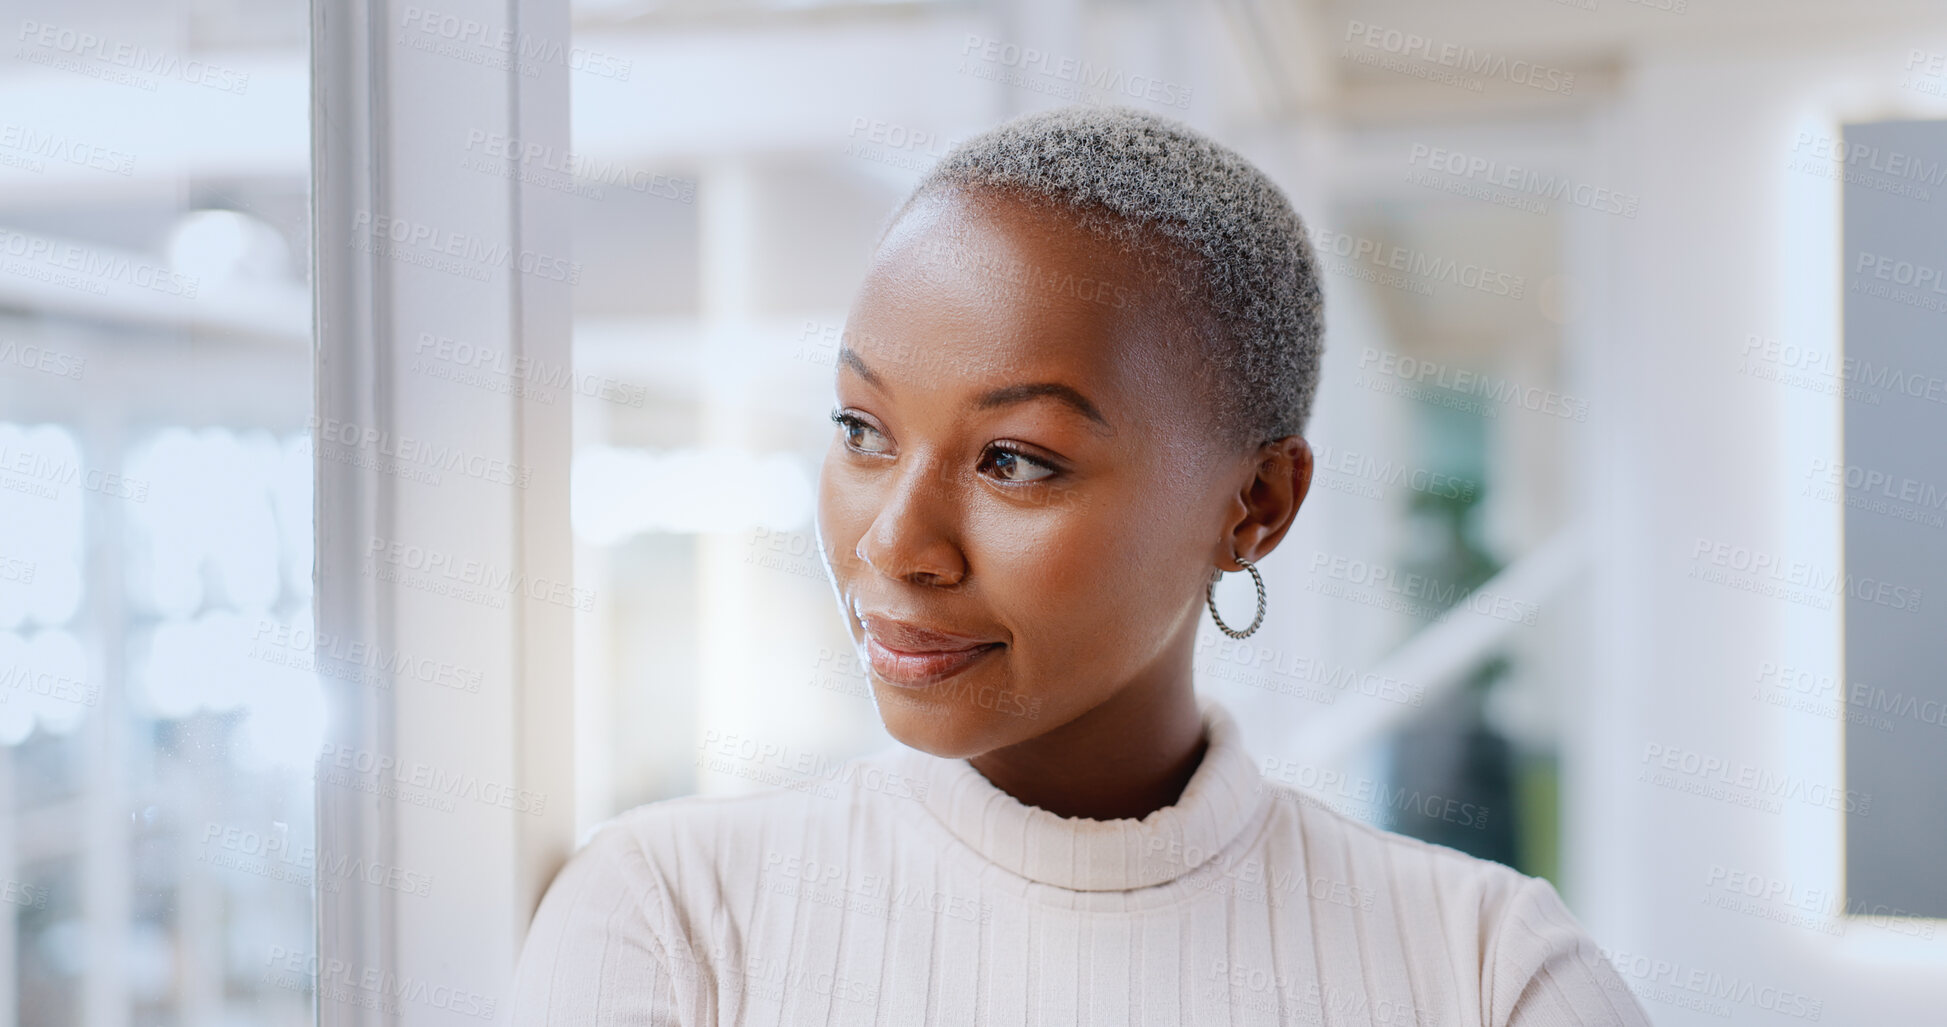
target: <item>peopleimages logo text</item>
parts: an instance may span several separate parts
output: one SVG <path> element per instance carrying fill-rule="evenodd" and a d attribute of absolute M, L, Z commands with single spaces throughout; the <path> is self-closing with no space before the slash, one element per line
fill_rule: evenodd
<path fill-rule="evenodd" d="M 1691 556 L 1698 564 L 1725 571 L 1750 575 L 1754 578 L 1804 590 L 1815 595 L 1844 596 L 1909 612 L 1919 612 L 1924 602 L 1924 589 L 1871 577 L 1827 571 L 1802 561 L 1784 559 L 1776 554 L 1722 541 L 1699 537 L 1695 542 Z"/>
<path fill-rule="evenodd" d="M 430 583 L 451 583 L 468 587 L 460 590 L 492 595 L 519 595 L 561 606 L 569 606 L 585 612 L 593 609 L 594 591 L 543 577 L 518 574 L 476 558 L 463 557 L 436 549 L 374 536 L 369 544 L 368 555 L 376 566 L 383 566 L 424 575 Z"/>
<path fill-rule="evenodd" d="M 1747 763 L 1671 745 L 1651 742 L 1645 744 L 1640 763 L 1648 767 L 1676 773 L 1695 780 L 1741 790 L 1761 797 L 1793 799 L 1814 806 L 1859 815 L 1869 815 L 1872 803 L 1871 794 L 1808 779 L 1800 775 L 1780 773 Z"/>
<path fill-rule="evenodd" d="M 526 248 L 516 252 L 506 244 L 424 223 L 361 210 L 354 212 L 351 231 L 364 237 L 351 240 L 353 247 L 477 280 L 486 280 L 486 268 L 517 267 L 520 272 L 548 280 L 579 284 L 582 267 L 579 262 Z M 442 258 L 458 258 L 458 264 Z"/>
<path fill-rule="evenodd" d="M 1524 409 L 1580 422 L 1587 421 L 1590 406 L 1587 400 L 1535 386 L 1524 386 L 1512 380 L 1469 369 L 1454 367 L 1445 363 L 1381 350 L 1368 346 L 1363 349 L 1357 366 L 1362 371 L 1375 371 L 1405 381 L 1432 385 L 1458 393 L 1477 396 L 1496 403 L 1519 406 Z"/>
<path fill-rule="evenodd" d="M 393 756 L 327 742 L 322 745 L 318 761 L 319 772 L 341 770 L 376 780 L 387 780 L 426 791 L 438 797 L 474 801 L 490 806 L 539 816 L 545 811 L 547 793 L 522 788 L 467 772 L 452 771 L 420 760 L 400 760 Z M 343 784 L 333 779 L 327 783 Z"/>
<path fill-rule="evenodd" d="M 1409 58 L 1474 75 L 1501 79 L 1513 84 L 1566 95 L 1573 94 L 1575 75 L 1571 72 L 1521 59 L 1511 60 L 1506 56 L 1450 42 L 1442 42 L 1411 32 L 1353 20 L 1348 23 L 1342 40 L 1404 58 Z"/>
<path fill-rule="evenodd" d="M 1178 108 L 1189 107 L 1192 95 L 1190 87 L 1149 76 L 1127 73 L 1115 67 L 1099 65 L 1070 56 L 1059 57 L 1034 47 L 975 35 L 968 35 L 963 46 L 963 57 L 976 57 L 991 64 L 1038 74 L 1057 81 L 1073 83 L 1092 89 Z"/>
<path fill-rule="evenodd" d="M 1409 167 L 1421 167 L 1542 199 L 1561 200 L 1590 210 L 1633 218 L 1637 215 L 1641 197 L 1578 181 L 1567 175 L 1546 174 L 1516 165 L 1415 142 L 1409 152 Z"/>
<path fill-rule="evenodd" d="M 1489 294 L 1518 300 L 1522 298 L 1525 288 L 1525 277 L 1470 262 L 1465 262 L 1359 236 L 1313 227 L 1308 233 L 1317 253 L 1322 256 L 1327 254 L 1355 262 L 1366 262 L 1377 268 L 1384 268 L 1427 280 L 1451 284 Z"/>
<path fill-rule="evenodd" d="M 11 229 L 0 229 L 0 256 L 18 258 L 27 264 L 6 263 L 5 271 L 28 278 L 37 265 L 45 265 L 46 269 L 74 272 L 77 280 L 56 282 L 100 295 L 105 293 L 105 285 L 112 282 L 187 300 L 196 298 L 200 285 L 199 278 L 177 272 L 164 265 L 118 253 L 100 251 L 76 243 L 51 239 Z"/>
<path fill-rule="evenodd" d="M 196 59 L 184 60 L 173 54 L 154 51 L 142 46 L 101 36 L 92 32 L 24 19 L 17 36 L 18 41 L 35 45 L 44 51 L 61 54 L 76 61 L 93 61 L 100 65 L 158 78 L 175 78 L 185 83 L 234 94 L 243 94 L 249 86 L 250 74 Z M 114 77 L 95 74 L 89 66 L 78 64 L 67 69 L 107 80 Z M 156 89 L 155 82 L 137 79 L 123 82 L 152 91 Z M 16 52 L 17 57 L 33 58 L 28 52 Z"/>
<path fill-rule="evenodd" d="M 351 422 L 313 416 L 306 423 L 320 441 L 339 450 L 364 450 L 400 465 L 456 473 L 467 477 L 526 489 L 532 470 L 502 458 L 465 450 L 457 446 L 433 442 Z M 439 484 L 435 475 L 429 483 Z"/>

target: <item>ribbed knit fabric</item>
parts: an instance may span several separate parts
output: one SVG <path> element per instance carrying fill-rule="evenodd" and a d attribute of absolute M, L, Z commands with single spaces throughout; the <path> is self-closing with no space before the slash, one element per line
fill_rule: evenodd
<path fill-rule="evenodd" d="M 1262 779 L 1227 710 L 1205 699 L 1206 754 L 1177 803 L 1139 820 L 1067 819 L 1016 801 L 967 764 L 901 747 L 837 766 L 767 753 L 770 765 L 810 771 L 811 785 L 731 798 L 693 797 L 643 805 L 608 822 L 553 882 L 534 920 L 515 980 L 516 1025 L 1020 1024 L 1643 1025 L 1647 1017 L 1547 882 L 1452 850 L 1368 827 Z M 703 759 L 742 761 L 743 756 L 705 751 Z"/>

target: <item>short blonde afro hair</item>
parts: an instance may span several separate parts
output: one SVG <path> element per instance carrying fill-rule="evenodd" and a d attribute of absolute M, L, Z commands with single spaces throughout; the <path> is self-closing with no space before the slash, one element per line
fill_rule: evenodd
<path fill-rule="evenodd" d="M 1057 207 L 1080 225 L 1177 265 L 1171 279 L 1189 290 L 1215 377 L 1220 433 L 1234 443 L 1254 444 L 1303 433 L 1315 393 L 1322 349 L 1323 306 L 1316 259 L 1299 217 L 1279 187 L 1242 156 L 1176 121 L 1125 106 L 1077 105 L 1021 115 L 954 147 L 923 177 L 892 221 L 919 199 L 938 192 L 987 190 Z"/>

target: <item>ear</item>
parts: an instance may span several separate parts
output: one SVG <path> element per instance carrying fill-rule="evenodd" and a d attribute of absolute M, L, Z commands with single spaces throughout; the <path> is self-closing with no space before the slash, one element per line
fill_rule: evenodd
<path fill-rule="evenodd" d="M 1230 551 L 1219 554 L 1216 565 L 1226 571 L 1242 571 L 1234 556 L 1256 563 L 1273 551 L 1288 531 L 1308 493 L 1314 471 L 1313 456 L 1307 441 L 1295 434 L 1263 444 L 1254 455 L 1254 472 L 1232 500 L 1232 525 L 1225 539 Z"/>

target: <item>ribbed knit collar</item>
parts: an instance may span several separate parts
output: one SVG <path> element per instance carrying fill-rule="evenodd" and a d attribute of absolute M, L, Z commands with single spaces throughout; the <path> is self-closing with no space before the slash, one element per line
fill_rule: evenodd
<path fill-rule="evenodd" d="M 906 748 L 900 755 L 906 771 L 926 783 L 923 804 L 960 840 L 996 866 L 1030 880 L 1076 891 L 1119 891 L 1154 886 L 1176 879 L 1207 862 L 1232 842 L 1255 818 L 1266 798 L 1255 763 L 1243 746 L 1235 722 L 1225 707 L 1206 697 L 1199 702 L 1209 746 L 1178 801 L 1138 819 L 1099 820 L 1065 817 L 1022 803 L 990 782 L 965 759 L 946 759 Z"/>

